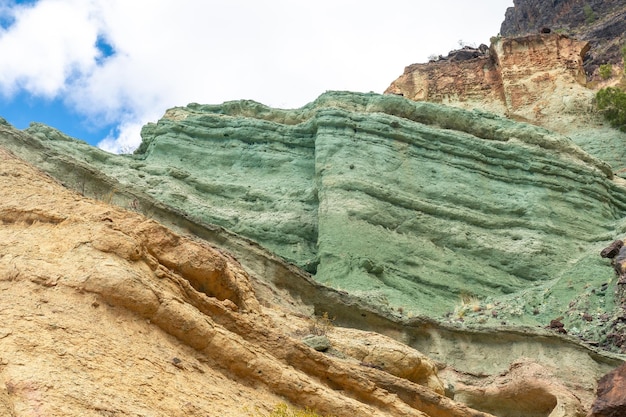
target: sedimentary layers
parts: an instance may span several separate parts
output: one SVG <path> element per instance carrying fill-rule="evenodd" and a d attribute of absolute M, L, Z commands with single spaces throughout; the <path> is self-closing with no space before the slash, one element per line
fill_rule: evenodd
<path fill-rule="evenodd" d="M 41 411 L 53 415 L 82 415 L 89 412 L 241 415 L 249 407 L 269 410 L 279 399 L 339 415 L 509 415 L 584 416 L 592 401 L 596 380 L 624 359 L 605 350 L 624 351 L 624 296 L 608 261 L 598 256 L 601 249 L 625 233 L 626 193 L 621 179 L 612 175 L 610 166 L 580 149 L 565 136 L 489 114 L 381 95 L 332 92 L 298 110 L 276 110 L 248 100 L 211 106 L 195 104 L 170 110 L 161 121 L 144 127 L 142 145 L 135 155 L 111 155 L 37 123 L 22 132 L 0 122 L 0 187 L 5 197 L 0 205 L 0 296 L 7 306 L 0 336 L 3 352 L 0 362 L 0 403 L 19 416 Z M 305 345 L 309 335 L 324 335 L 325 355 Z M 57 178 L 58 183 L 20 162 L 11 152 Z M 100 201 L 93 201 L 62 188 L 59 183 Z"/>
<path fill-rule="evenodd" d="M 477 108 L 519 120 L 528 121 L 557 131 L 569 133 L 584 125 L 592 108 L 593 91 L 586 88 L 586 80 L 583 65 L 583 58 L 589 49 L 589 43 L 556 33 L 536 34 L 509 38 L 493 37 L 490 49 L 474 58 L 462 60 L 448 57 L 422 64 L 413 64 L 405 68 L 404 73 L 390 84 L 385 93 L 401 95 L 412 100 L 437 102 L 470 109 Z"/>
<path fill-rule="evenodd" d="M 591 50 L 585 58 L 584 64 L 586 73 L 590 76 L 594 75 L 599 79 L 597 68 L 601 65 L 608 63 L 623 66 L 623 60 L 621 52 L 625 40 L 624 35 L 626 31 L 626 7 L 623 2 L 612 0 L 575 0 L 551 2 L 546 2 L 539 0 L 516 0 L 513 7 L 509 7 L 506 11 L 505 19 L 500 27 L 500 34 L 507 37 L 523 36 L 537 33 L 543 28 L 549 28 L 553 31 L 570 35 L 582 40 L 588 41 L 591 45 Z"/>
<path fill-rule="evenodd" d="M 11 154 L 0 148 L 0 289 L 3 321 L 0 330 L 0 412 L 3 416 L 168 415 L 203 416 L 264 416 L 280 401 L 338 416 L 422 416 L 478 417 L 486 415 L 443 396 L 444 390 L 434 363 L 417 351 L 383 336 L 351 331 L 348 338 L 340 329 L 323 328 L 333 339 L 334 357 L 312 349 L 299 339 L 317 325 L 303 315 L 293 315 L 254 292 L 251 278 L 235 259 L 203 241 L 183 236 L 144 216 L 80 196 Z M 377 367 L 359 364 L 366 358 Z"/>
<path fill-rule="evenodd" d="M 272 109 L 251 101 L 232 102 L 214 106 L 193 105 L 170 110 L 158 123 L 145 126 L 140 151 L 132 156 L 115 156 L 75 143 L 37 124 L 14 137 L 12 147 L 37 162 L 22 143 L 31 142 L 55 152 L 67 152 L 75 163 L 57 156 L 39 161 L 39 165 L 75 188 L 150 213 L 151 209 L 115 190 L 122 188 L 142 191 L 193 219 L 217 224 L 257 242 L 287 260 L 314 274 L 316 281 L 353 293 L 402 315 L 424 315 L 441 320 L 477 322 L 485 326 L 518 325 L 545 326 L 554 318 L 562 316 L 571 332 L 602 342 L 610 331 L 611 320 L 600 323 L 600 306 L 604 313 L 616 311 L 612 268 L 596 254 L 623 231 L 626 195 L 613 178 L 610 167 L 577 147 L 565 136 L 489 114 L 374 94 L 328 93 L 297 111 Z M 90 170 L 76 176 L 67 166 L 83 164 L 119 182 L 108 191 L 88 189 Z M 593 316 L 591 322 L 581 318 L 583 313 Z"/>

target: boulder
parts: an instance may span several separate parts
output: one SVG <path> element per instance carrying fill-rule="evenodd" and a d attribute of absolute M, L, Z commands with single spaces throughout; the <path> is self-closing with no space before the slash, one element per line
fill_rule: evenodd
<path fill-rule="evenodd" d="M 598 382 L 597 393 L 597 397 L 593 404 L 590 417 L 621 417 L 626 416 L 626 363 L 618 368 L 603 376 Z"/>
<path fill-rule="evenodd" d="M 331 343 L 328 338 L 324 335 L 309 335 L 302 339 L 303 343 L 315 350 L 321 352 L 325 352 L 331 347 Z"/>

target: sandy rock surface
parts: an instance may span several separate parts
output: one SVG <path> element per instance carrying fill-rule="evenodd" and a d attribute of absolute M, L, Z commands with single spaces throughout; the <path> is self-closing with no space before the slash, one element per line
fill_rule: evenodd
<path fill-rule="evenodd" d="M 272 306 L 261 306 L 250 284 L 250 278 L 233 258 L 199 240 L 181 236 L 143 216 L 82 197 L 0 149 L 0 191 L 3 196 L 0 209 L 0 299 L 3 321 L 0 330 L 0 405 L 5 416 L 208 415 L 240 416 L 257 409 L 268 411 L 280 400 L 337 415 L 485 416 L 426 387 L 376 368 L 355 364 L 355 358 L 325 355 L 306 346 L 297 338 L 311 327 L 310 318 L 290 317 Z M 431 362 L 424 358 L 426 372 L 436 371 Z M 391 350 L 398 342 L 388 341 Z"/>
<path fill-rule="evenodd" d="M 413 64 L 405 68 L 404 73 L 387 88 L 386 93 L 400 95 L 412 100 L 437 102 L 469 109 L 478 109 L 504 115 L 511 118 L 539 125 L 564 133 L 572 132 L 588 123 L 593 106 L 594 91 L 587 88 L 583 62 L 583 58 L 589 49 L 589 43 L 555 33 L 542 34 L 536 33 L 518 37 L 504 38 L 494 37 L 490 48 L 485 54 L 473 59 L 459 61 L 444 59 L 422 64 Z"/>

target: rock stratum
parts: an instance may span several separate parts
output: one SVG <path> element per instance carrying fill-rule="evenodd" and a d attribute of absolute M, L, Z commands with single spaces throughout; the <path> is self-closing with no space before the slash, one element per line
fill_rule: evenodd
<path fill-rule="evenodd" d="M 242 415 L 242 407 L 268 409 L 279 400 L 337 415 L 460 415 L 584 416 L 591 406 L 598 378 L 624 361 L 624 296 L 609 262 L 598 255 L 603 248 L 626 232 L 626 187 L 609 164 L 557 133 L 490 114 L 386 95 L 331 92 L 299 110 L 279 110 L 250 101 L 174 108 L 142 130 L 143 142 L 135 155 L 112 155 L 37 123 L 22 132 L 5 123 L 0 124 L 3 190 L 0 271 L 3 297 L 11 301 L 0 339 L 3 349 L 0 376 L 6 383 L 0 399 L 17 416 L 41 410 L 49 415 L 172 413 Z M 121 376 L 134 379 L 126 400 L 97 386 L 120 383 Z M 324 334 L 326 355 L 305 345 L 303 336 Z M 133 348 L 107 349 L 113 340 L 133 340 Z M 60 378 L 58 365 L 72 371 L 73 378 Z M 56 178 L 45 177 L 17 157 Z M 322 318 L 334 318 L 332 327 Z"/>
<path fill-rule="evenodd" d="M 568 136 L 584 150 L 610 164 L 617 175 L 624 175 L 626 134 L 608 127 L 596 108 L 595 95 L 600 88 L 624 85 L 624 66 L 622 50 L 626 44 L 624 33 L 626 6 L 620 1 L 601 0 L 586 2 L 575 0 L 549 2 L 530 0 L 514 1 L 514 7 L 507 9 L 500 36 L 492 36 L 490 46 L 465 47 L 427 62 L 409 65 L 399 77 L 390 84 L 385 93 L 399 95 L 417 101 L 429 101 L 467 109 L 478 109 L 547 128 Z M 609 65 L 611 74 L 600 76 L 599 65 Z"/>
<path fill-rule="evenodd" d="M 607 63 L 623 67 L 623 61 L 621 49 L 626 43 L 626 5 L 620 0 L 571 0 L 546 2 L 541 0 L 514 0 L 514 6 L 507 9 L 500 31 L 501 35 L 507 37 L 518 37 L 537 33 L 544 28 L 548 28 L 555 32 L 566 34 L 589 43 L 590 48 L 584 55 L 584 67 L 586 74 L 590 77 L 597 76 L 597 70 L 599 66 Z"/>
<path fill-rule="evenodd" d="M 348 352 L 339 359 L 319 353 L 292 336 L 309 332 L 310 320 L 273 310 L 268 301 L 263 309 L 248 276 L 233 258 L 199 240 L 182 236 L 143 216 L 88 199 L 71 192 L 6 151 L 0 149 L 0 188 L 4 197 L 0 209 L 0 283 L 3 312 L 0 371 L 0 414 L 4 416 L 171 415 L 202 416 L 208 415 L 240 416 L 269 408 L 280 400 L 338 415 L 487 416 L 446 398 L 434 364 L 418 352 L 384 337 L 351 332 L 349 341 L 339 328 L 328 336 L 344 342 L 332 344 Z M 361 365 L 357 357 L 381 364 L 377 368 Z M 353 353 L 350 347 L 364 345 Z M 382 372 L 386 362 L 393 366 Z"/>
<path fill-rule="evenodd" d="M 590 48 L 590 43 L 557 33 L 535 34 L 515 37 L 494 37 L 490 47 L 482 53 L 467 59 L 454 59 L 456 53 L 450 52 L 453 56 L 422 64 L 413 64 L 405 68 L 404 73 L 389 86 L 384 93 L 400 95 L 415 101 L 431 101 L 469 109 L 476 108 L 502 115 L 520 121 L 526 121 L 565 133 L 569 133 L 584 126 L 592 116 L 594 91 L 588 88 L 582 59 Z"/>

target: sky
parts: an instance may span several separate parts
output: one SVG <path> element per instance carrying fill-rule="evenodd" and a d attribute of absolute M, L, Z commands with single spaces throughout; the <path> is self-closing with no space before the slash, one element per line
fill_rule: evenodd
<path fill-rule="evenodd" d="M 298 108 L 312 101 L 325 91 L 338 90 L 381 93 L 412 63 L 427 62 L 430 56 L 444 55 L 464 44 L 478 46 L 498 34 L 506 9 L 513 6 L 513 0 L 385 0 L 72 0 L 0 0 L 0 116 L 19 129 L 24 129 L 32 122 L 44 123 L 110 152 L 131 152 L 139 145 L 141 125 L 158 120 L 168 108 L 194 103 L 217 104 L 230 100 L 251 99 L 273 107 Z"/>

